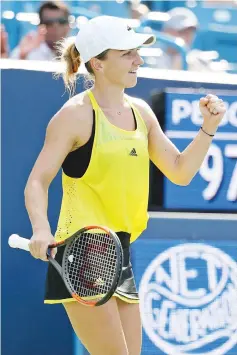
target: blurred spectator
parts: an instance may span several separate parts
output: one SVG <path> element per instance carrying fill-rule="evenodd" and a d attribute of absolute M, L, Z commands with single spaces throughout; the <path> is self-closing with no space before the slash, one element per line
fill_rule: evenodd
<path fill-rule="evenodd" d="M 131 2 L 130 7 L 130 15 L 132 19 L 136 19 L 140 20 L 143 16 L 146 16 L 149 11 L 149 8 L 144 4 L 142 4 L 138 2 Z"/>
<path fill-rule="evenodd" d="M 8 35 L 5 29 L 5 27 L 2 23 L 0 27 L 1 43 L 1 58 L 8 58 L 9 54 L 8 36 Z"/>
<path fill-rule="evenodd" d="M 68 36 L 70 30 L 69 21 L 69 10 L 67 6 L 61 2 L 57 1 L 47 1 L 42 4 L 39 10 L 39 20 L 40 22 L 37 31 L 28 33 L 20 42 L 20 44 L 15 48 L 11 54 L 11 58 L 16 59 L 43 60 L 50 60 L 54 59 L 57 55 L 56 51 L 55 44 L 59 40 Z"/>
<path fill-rule="evenodd" d="M 186 46 L 188 50 L 191 46 L 195 37 L 198 25 L 198 20 L 195 14 L 189 9 L 179 7 L 181 8 L 174 8 L 168 12 L 170 18 L 164 23 L 162 31 L 164 34 L 168 34 L 176 39 L 177 37 L 182 39 Z M 161 44 L 160 47 L 163 51 L 163 54 L 158 58 L 157 67 L 164 69 L 176 69 L 178 70 L 182 68 L 182 64 L 181 57 L 177 50 L 165 44 Z"/>

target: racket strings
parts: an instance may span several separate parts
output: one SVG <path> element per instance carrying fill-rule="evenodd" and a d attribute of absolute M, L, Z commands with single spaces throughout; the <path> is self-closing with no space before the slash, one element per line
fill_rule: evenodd
<path fill-rule="evenodd" d="M 109 291 L 115 276 L 117 268 L 117 253 L 115 244 L 112 238 L 107 233 L 98 233 L 89 231 L 91 232 L 85 232 L 78 238 L 74 240 L 67 252 L 67 274 L 71 285 L 72 291 L 76 293 L 81 297 L 100 298 Z"/>

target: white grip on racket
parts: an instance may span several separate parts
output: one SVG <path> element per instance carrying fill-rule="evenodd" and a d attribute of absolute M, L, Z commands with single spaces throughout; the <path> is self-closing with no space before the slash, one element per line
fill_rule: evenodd
<path fill-rule="evenodd" d="M 29 246 L 30 240 L 25 238 L 23 238 L 16 234 L 13 234 L 9 237 L 8 242 L 9 246 L 13 248 L 16 248 L 21 249 L 27 251 L 29 251 Z"/>

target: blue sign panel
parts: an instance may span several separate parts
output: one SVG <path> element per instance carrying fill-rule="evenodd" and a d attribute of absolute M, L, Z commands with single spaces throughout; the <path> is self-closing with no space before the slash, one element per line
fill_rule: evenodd
<path fill-rule="evenodd" d="M 217 239 L 205 238 L 204 221 L 200 220 L 192 220 L 192 227 L 189 229 L 189 222 L 184 219 L 183 223 L 184 233 L 177 229 L 178 224 L 173 220 L 165 220 L 173 229 L 173 233 L 168 240 L 163 237 L 165 233 L 157 227 L 163 224 L 156 219 L 156 228 L 149 228 L 145 235 L 138 240 L 133 247 L 134 265 L 135 276 L 139 284 L 140 307 L 143 325 L 143 341 L 142 354 L 151 355 L 233 355 L 237 353 L 237 307 L 236 303 L 237 289 L 237 240 L 232 240 L 230 234 L 234 235 L 233 228 L 228 234 L 228 227 L 225 234 L 226 241 L 221 241 L 222 232 L 215 230 Z M 209 225 L 213 227 L 216 222 L 210 221 Z M 181 237 L 190 234 L 188 239 Z M 199 237 L 192 239 L 194 233 Z"/>
<path fill-rule="evenodd" d="M 223 99 L 227 106 L 228 110 L 215 136 L 208 152 L 198 173 L 189 186 L 185 187 L 176 186 L 165 178 L 164 201 L 165 208 L 171 208 L 197 210 L 216 210 L 237 211 L 237 165 L 236 161 L 237 157 L 237 96 L 225 91 L 216 94 Z M 173 90 L 166 93 L 166 134 L 174 143 L 180 151 L 184 150 L 191 141 L 196 135 L 203 121 L 198 106 L 200 98 L 207 93 L 191 93 L 186 91 L 179 90 L 179 92 Z"/>

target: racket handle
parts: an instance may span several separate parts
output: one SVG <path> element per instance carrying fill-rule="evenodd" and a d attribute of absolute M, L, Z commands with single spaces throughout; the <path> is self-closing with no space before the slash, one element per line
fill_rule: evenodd
<path fill-rule="evenodd" d="M 23 238 L 16 234 L 13 234 L 9 237 L 8 242 L 9 246 L 13 248 L 16 248 L 21 249 L 27 251 L 29 251 L 29 246 L 30 240 L 25 238 Z"/>

